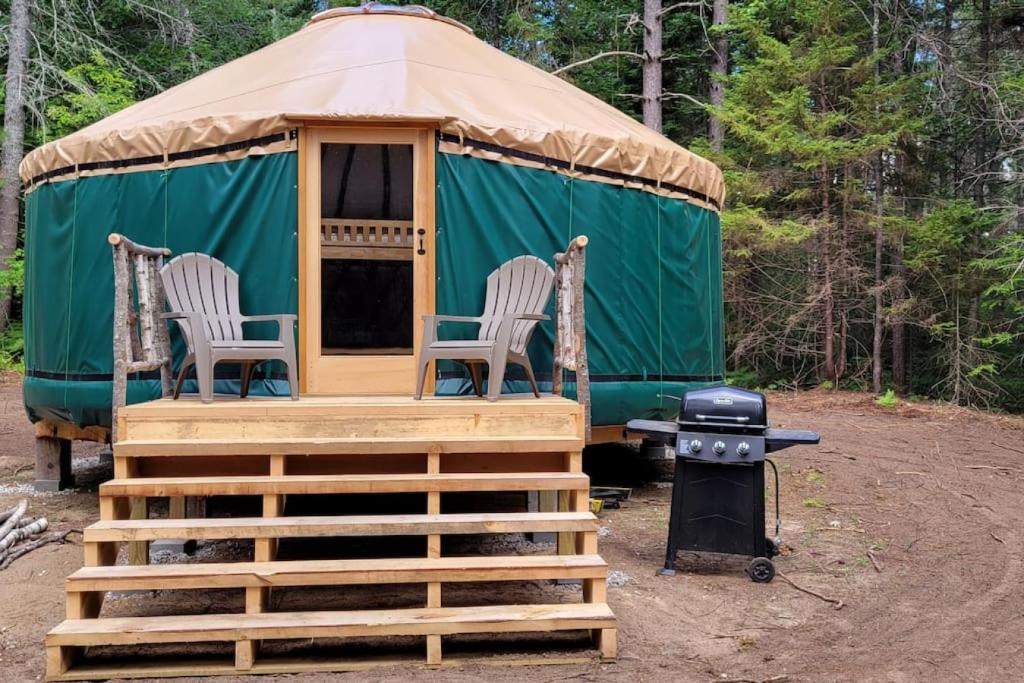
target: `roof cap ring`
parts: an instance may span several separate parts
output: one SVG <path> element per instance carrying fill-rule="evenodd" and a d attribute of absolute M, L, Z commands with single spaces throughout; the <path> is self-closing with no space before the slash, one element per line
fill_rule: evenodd
<path fill-rule="evenodd" d="M 395 5 L 385 4 L 374 0 L 370 0 L 357 7 L 339 7 L 326 10 L 316 14 L 307 22 L 306 27 L 319 22 L 340 17 L 348 17 L 360 15 L 390 15 L 409 16 L 439 21 L 451 25 L 473 35 L 473 30 L 465 24 L 437 13 L 436 11 L 420 5 Z"/>

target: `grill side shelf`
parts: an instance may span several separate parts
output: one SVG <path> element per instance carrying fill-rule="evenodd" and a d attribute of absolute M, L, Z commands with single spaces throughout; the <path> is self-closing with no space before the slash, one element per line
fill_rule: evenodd
<path fill-rule="evenodd" d="M 792 446 L 805 445 L 813 445 L 820 443 L 820 435 L 816 432 L 808 430 L 773 429 L 771 428 L 765 431 L 765 446 L 767 452 L 775 452 Z"/>
<path fill-rule="evenodd" d="M 635 419 L 628 421 L 626 426 L 627 431 L 647 434 L 648 438 L 666 445 L 675 445 L 676 436 L 679 430 L 679 426 L 675 422 Z"/>

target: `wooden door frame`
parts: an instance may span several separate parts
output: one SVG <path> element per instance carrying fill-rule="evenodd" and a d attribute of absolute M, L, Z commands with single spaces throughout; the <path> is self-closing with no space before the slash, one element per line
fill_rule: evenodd
<path fill-rule="evenodd" d="M 434 127 L 382 125 L 364 123 L 357 126 L 347 125 L 300 126 L 298 139 L 298 291 L 299 357 L 300 361 L 299 386 L 300 394 L 313 393 L 310 380 L 316 368 L 316 360 L 320 355 L 319 320 L 315 320 L 315 335 L 310 327 L 320 309 L 319 290 L 310 286 L 308 264 L 319 261 L 321 217 L 314 215 L 320 202 L 309 200 L 309 191 L 319 191 L 319 159 L 309 154 L 309 149 L 326 137 L 343 137 L 346 142 L 358 144 L 414 144 L 414 214 L 417 229 L 426 229 L 423 245 L 427 253 L 422 259 L 414 258 L 414 264 L 413 297 L 424 297 L 423 314 L 432 314 L 436 311 L 435 168 L 436 141 Z M 423 335 L 423 319 L 417 314 L 413 326 L 413 357 L 418 359 Z M 435 386 L 434 372 L 428 372 L 425 392 L 433 393 Z M 413 248 L 419 249 L 419 234 Z"/>

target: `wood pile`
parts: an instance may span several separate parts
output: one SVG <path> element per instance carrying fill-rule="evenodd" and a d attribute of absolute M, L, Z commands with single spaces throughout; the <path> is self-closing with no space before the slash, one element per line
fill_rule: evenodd
<path fill-rule="evenodd" d="M 49 524 L 45 517 L 35 518 L 27 516 L 28 506 L 27 500 L 22 499 L 15 507 L 0 513 L 0 570 L 5 569 L 20 557 L 37 548 L 52 542 L 63 542 L 69 532 L 57 532 L 45 533 Z"/>

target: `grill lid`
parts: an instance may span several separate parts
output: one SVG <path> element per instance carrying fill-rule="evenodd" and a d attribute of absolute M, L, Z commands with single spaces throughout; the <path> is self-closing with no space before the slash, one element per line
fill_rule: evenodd
<path fill-rule="evenodd" d="M 691 430 L 761 431 L 768 428 L 766 400 L 761 393 L 726 386 L 707 388 L 686 392 L 681 401 L 677 423 Z"/>

